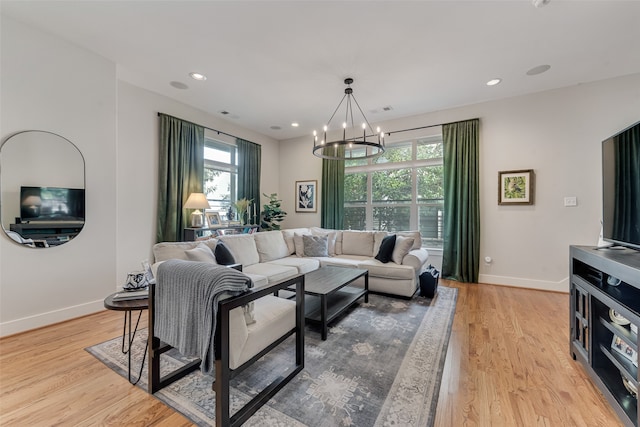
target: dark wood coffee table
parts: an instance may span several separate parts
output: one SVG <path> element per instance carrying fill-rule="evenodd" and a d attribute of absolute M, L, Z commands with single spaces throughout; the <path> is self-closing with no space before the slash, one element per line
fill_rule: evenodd
<path fill-rule="evenodd" d="M 344 312 L 348 308 L 355 304 L 360 297 L 364 296 L 364 303 L 368 302 L 368 270 L 344 267 L 325 266 L 305 275 L 304 292 L 308 296 L 305 300 L 305 319 L 310 322 L 320 324 L 322 341 L 327 339 L 328 323 Z M 365 279 L 365 284 L 364 288 L 348 285 L 363 275 Z"/>

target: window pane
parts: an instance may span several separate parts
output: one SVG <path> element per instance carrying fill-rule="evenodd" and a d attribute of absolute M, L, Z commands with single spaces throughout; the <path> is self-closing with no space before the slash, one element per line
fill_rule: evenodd
<path fill-rule="evenodd" d="M 232 180 L 236 180 L 236 175 L 229 172 L 205 168 L 205 175 L 204 190 L 212 210 L 222 212 L 226 211 L 230 203 L 230 192 Z"/>
<path fill-rule="evenodd" d="M 438 165 L 436 166 L 417 168 L 418 194 L 418 200 L 425 200 L 442 199 L 444 198 L 443 179 L 443 165 Z"/>
<path fill-rule="evenodd" d="M 374 220 L 373 229 L 375 230 L 388 231 L 394 232 L 395 231 L 410 230 L 410 206 L 387 206 L 385 207 L 373 207 L 373 222 Z"/>
<path fill-rule="evenodd" d="M 366 158 L 354 159 L 348 159 L 355 156 L 361 157 L 365 155 L 365 147 L 357 147 L 349 150 L 345 153 L 346 158 L 345 161 L 345 167 L 356 166 L 366 165 L 368 161 Z"/>
<path fill-rule="evenodd" d="M 436 143 L 431 143 L 425 144 L 418 140 L 417 155 L 417 159 L 434 159 L 443 157 L 443 146 L 442 142 Z"/>
<path fill-rule="evenodd" d="M 411 160 L 411 144 L 409 143 L 399 145 L 387 146 L 385 152 L 379 156 L 374 159 L 374 163 L 378 164 L 392 162 L 399 162 Z"/>
<path fill-rule="evenodd" d="M 344 211 L 344 229 L 349 230 L 365 230 L 366 211 L 366 207 L 351 207 L 345 206 Z"/>
<path fill-rule="evenodd" d="M 204 151 L 204 158 L 206 159 L 229 164 L 231 161 L 231 155 L 229 147 L 219 146 L 213 147 L 209 146 L 205 146 Z"/>
<path fill-rule="evenodd" d="M 367 198 L 367 173 L 356 173 L 354 174 L 345 174 L 344 195 L 345 203 L 358 202 L 366 202 Z"/>
<path fill-rule="evenodd" d="M 443 248 L 443 201 L 438 201 L 440 202 L 428 205 L 418 205 L 419 215 L 419 229 L 421 233 L 423 246 L 434 248 Z"/>
<path fill-rule="evenodd" d="M 372 202 L 410 202 L 412 198 L 412 188 L 411 169 L 397 169 L 393 170 L 380 171 L 372 173 L 372 183 L 373 187 Z"/>

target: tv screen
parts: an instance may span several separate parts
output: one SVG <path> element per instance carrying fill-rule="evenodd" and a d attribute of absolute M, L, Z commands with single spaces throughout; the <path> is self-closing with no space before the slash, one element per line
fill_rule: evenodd
<path fill-rule="evenodd" d="M 40 187 L 22 186 L 20 196 L 20 216 L 23 221 L 84 221 L 85 217 L 85 190 L 81 189 L 50 187 Z"/>
<path fill-rule="evenodd" d="M 602 146 L 603 170 L 603 238 L 608 242 L 640 250 L 640 121 L 625 130 L 603 141 Z"/>

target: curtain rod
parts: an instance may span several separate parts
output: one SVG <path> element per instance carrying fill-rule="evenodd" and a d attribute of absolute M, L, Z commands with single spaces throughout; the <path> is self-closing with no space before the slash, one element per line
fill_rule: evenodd
<path fill-rule="evenodd" d="M 462 122 L 472 120 L 480 120 L 477 118 L 472 118 L 474 119 L 461 120 L 452 122 L 437 124 L 418 127 L 405 129 L 394 131 L 386 132 L 386 135 L 391 135 L 391 134 L 404 132 L 417 130 L 426 129 L 434 127 L 441 126 L 449 124 Z"/>
<path fill-rule="evenodd" d="M 158 116 L 164 115 L 165 116 L 174 118 L 194 125 L 199 126 L 214 132 L 217 132 L 217 134 L 221 134 L 234 138 L 238 139 L 242 139 L 244 140 L 245 139 L 225 132 L 205 126 L 202 125 L 191 121 L 185 120 L 179 117 L 173 116 L 165 113 L 157 112 Z"/>

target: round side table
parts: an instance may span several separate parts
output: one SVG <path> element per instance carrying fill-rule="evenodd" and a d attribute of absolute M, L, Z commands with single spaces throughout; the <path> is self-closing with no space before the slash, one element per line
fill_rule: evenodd
<path fill-rule="evenodd" d="M 128 355 L 128 379 L 131 384 L 136 385 L 141 378 L 142 372 L 146 357 L 148 347 L 145 343 L 144 353 L 137 380 L 132 381 L 131 376 L 131 346 L 135 337 L 142 314 L 144 310 L 148 309 L 148 298 L 125 300 L 113 300 L 114 296 L 123 292 L 117 292 L 108 296 L 104 301 L 104 308 L 116 311 L 124 311 L 124 321 L 122 339 L 122 353 Z M 139 311 L 138 318 L 132 332 L 132 311 Z M 128 336 L 128 347 L 125 348 L 125 337 Z"/>

